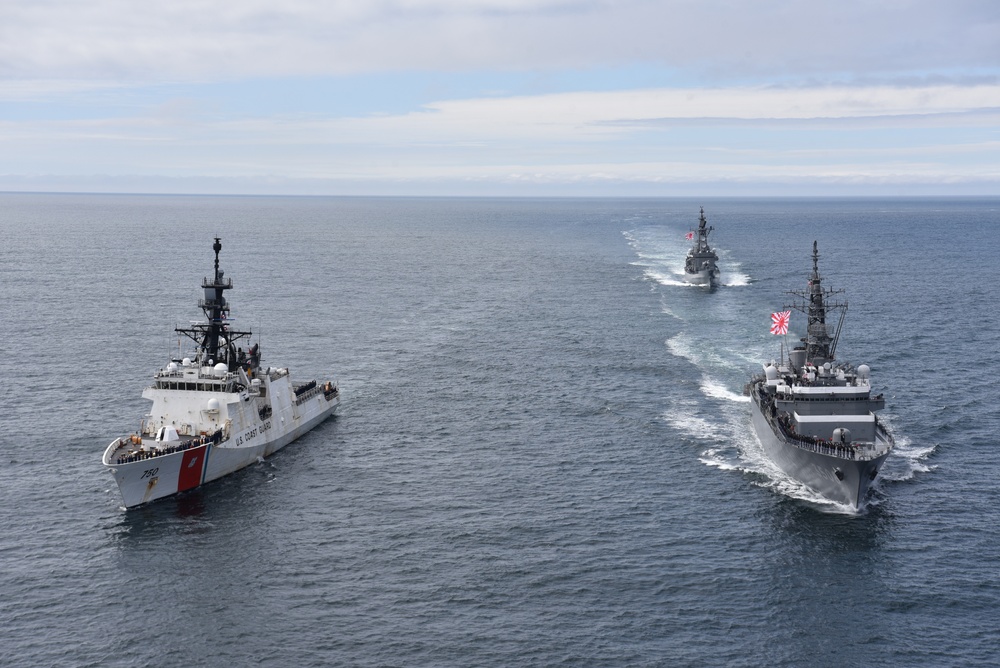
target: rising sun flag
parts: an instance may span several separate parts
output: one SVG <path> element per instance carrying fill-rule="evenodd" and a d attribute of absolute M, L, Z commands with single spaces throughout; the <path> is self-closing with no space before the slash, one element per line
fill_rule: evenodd
<path fill-rule="evenodd" d="M 772 313 L 771 316 L 772 324 L 770 330 L 771 333 L 777 335 L 786 335 L 788 330 L 790 315 L 790 311 L 784 311 L 782 312 Z"/>

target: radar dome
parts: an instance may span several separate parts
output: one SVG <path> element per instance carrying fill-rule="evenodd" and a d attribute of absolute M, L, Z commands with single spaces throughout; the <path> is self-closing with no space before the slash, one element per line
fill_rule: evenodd
<path fill-rule="evenodd" d="M 216 378 L 221 378 L 225 376 L 228 372 L 228 368 L 226 364 L 221 362 L 214 366 L 214 374 Z"/>
<path fill-rule="evenodd" d="M 191 366 L 191 362 L 190 358 L 185 357 L 182 361 L 182 366 L 187 367 Z"/>
<path fill-rule="evenodd" d="M 857 375 L 859 379 L 868 379 L 870 376 L 870 367 L 865 364 L 861 364 L 857 369 Z"/>
<path fill-rule="evenodd" d="M 778 370 L 772 365 L 768 365 L 765 369 L 765 375 L 767 380 L 772 381 L 777 379 L 778 375 Z"/>
<path fill-rule="evenodd" d="M 176 362 L 172 361 L 168 364 L 167 369 L 167 371 L 172 372 L 177 370 L 178 366 Z"/>
<path fill-rule="evenodd" d="M 208 400 L 207 405 L 207 411 L 212 412 L 218 412 L 220 405 L 218 398 L 213 397 Z"/>

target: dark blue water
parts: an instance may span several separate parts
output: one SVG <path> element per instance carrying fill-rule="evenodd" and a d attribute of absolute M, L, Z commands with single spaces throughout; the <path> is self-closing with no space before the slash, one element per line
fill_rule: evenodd
<path fill-rule="evenodd" d="M 1000 200 L 440 200 L 0 195 L 3 354 L 0 358 L 0 664 L 7 666 L 655 666 L 994 666 L 1000 656 L 996 340 Z M 114 436 L 134 429 L 147 408 L 140 391 L 178 345 L 173 327 L 198 318 L 199 281 L 211 271 L 213 235 L 223 237 L 222 265 L 236 285 L 230 297 L 237 322 L 261 334 L 266 365 L 289 366 L 298 378 L 337 376 L 345 398 L 340 415 L 269 460 L 191 493 L 126 512 L 99 455 Z M 898 443 L 865 509 L 857 514 L 821 501 L 768 466 L 752 433 L 741 385 L 779 350 L 767 327 L 788 289 L 804 287 L 815 238 L 826 285 L 843 288 L 850 307 L 838 357 L 870 365 Z M 704 204 L 727 284 L 712 294 L 677 284 L 689 231 Z"/>

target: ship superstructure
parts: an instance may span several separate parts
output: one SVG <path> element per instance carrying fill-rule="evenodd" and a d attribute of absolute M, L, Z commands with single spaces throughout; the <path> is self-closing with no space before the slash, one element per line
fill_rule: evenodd
<path fill-rule="evenodd" d="M 174 358 L 154 375 L 154 381 L 141 395 L 153 403 L 136 432 L 114 439 L 103 453 L 103 464 L 111 471 L 118 485 L 127 508 L 187 490 L 227 475 L 276 452 L 332 415 L 339 404 L 339 391 L 334 381 L 294 383 L 287 368 L 262 367 L 259 342 L 250 346 L 251 331 L 238 331 L 230 325 L 230 308 L 224 294 L 234 286 L 219 267 L 220 238 L 214 238 L 215 263 L 213 276 L 203 280 L 204 298 L 198 301 L 207 321 L 174 330 L 193 341 L 196 349 L 188 356 Z"/>
<path fill-rule="evenodd" d="M 763 372 L 753 378 L 746 388 L 751 398 L 753 425 L 766 454 L 782 471 L 829 500 L 856 508 L 860 506 L 894 444 L 893 437 L 875 414 L 886 405 L 882 394 L 873 395 L 869 367 L 863 364 L 855 367 L 836 362 L 835 354 L 848 303 L 834 299 L 843 291 L 824 289 L 818 266 L 818 245 L 813 243 L 813 268 L 806 291 L 790 291 L 795 300 L 787 308 L 801 312 L 807 316 L 807 335 L 779 361 L 764 365 Z M 832 327 L 827 318 L 838 312 L 840 316 Z M 783 319 L 786 328 L 790 311 L 774 316 Z"/>
<path fill-rule="evenodd" d="M 693 239 L 695 243 L 689 251 L 685 261 L 684 280 L 689 283 L 714 288 L 719 284 L 721 273 L 717 266 L 718 256 L 708 243 L 708 235 L 715 228 L 707 225 L 703 206 L 700 210 L 699 222 L 697 230 L 689 233 L 688 238 Z"/>

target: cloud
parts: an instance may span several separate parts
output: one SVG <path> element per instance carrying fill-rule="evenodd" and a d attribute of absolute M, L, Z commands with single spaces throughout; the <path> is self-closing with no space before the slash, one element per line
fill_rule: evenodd
<path fill-rule="evenodd" d="M 308 115 L 212 119 L 197 113 L 196 101 L 175 99 L 151 109 L 147 116 L 31 124 L 37 131 L 71 137 L 75 132 L 85 136 L 113 131 L 120 135 L 172 141 L 188 138 L 209 144 L 245 141 L 264 144 L 348 144 L 481 146 L 504 141 L 588 142 L 617 140 L 624 136 L 661 129 L 675 122 L 714 125 L 724 122 L 793 121 L 830 126 L 830 121 L 842 122 L 842 127 L 876 127 L 884 123 L 914 128 L 966 123 L 974 116 L 995 127 L 1000 110 L 1000 84 L 966 86 L 944 85 L 915 87 L 859 86 L 655 89 L 575 93 L 437 101 L 413 112 L 353 117 L 328 117 Z M 7 139 L 11 138 L 26 125 L 8 125 Z M 957 115 L 969 115 L 962 119 L 950 118 Z"/>
<path fill-rule="evenodd" d="M 0 173 L 43 173 L 200 174 L 212 178 L 280 176 L 291 179 L 480 182 L 494 180 L 499 183 L 666 182 L 784 178 L 846 179 L 848 174 L 871 180 L 954 178 L 997 179 L 997 136 L 974 132 L 977 125 L 994 130 L 1000 123 L 1000 88 L 999 84 L 970 86 L 695 89 L 658 89 L 440 101 L 412 113 L 357 117 L 287 117 L 215 118 L 192 112 L 190 100 L 175 100 L 143 115 L 124 118 L 10 121 L 0 125 Z M 887 127 L 895 131 L 905 128 L 906 137 L 884 132 Z"/>
<path fill-rule="evenodd" d="M 495 124 L 538 127 L 550 132 L 560 132 L 555 126 L 569 127 L 574 133 L 587 126 L 601 132 L 620 123 L 634 125 L 650 119 L 776 119 L 872 118 L 882 116 L 925 115 L 995 109 L 1000 110 L 1000 84 L 967 86 L 943 85 L 907 88 L 882 86 L 856 87 L 835 86 L 788 88 L 771 87 L 714 89 L 662 89 L 604 92 L 584 92 L 513 98 L 462 100 L 429 104 L 430 110 L 439 113 L 448 127 L 475 125 L 489 127 Z"/>
<path fill-rule="evenodd" d="M 0 4 L 0 174 L 39 174 L 91 183 L 105 173 L 118 183 L 191 183 L 199 178 L 219 185 L 328 192 L 332 188 L 412 185 L 465 195 L 461 184 L 501 187 L 598 184 L 771 183 L 976 183 L 998 191 L 997 143 L 1000 118 L 1000 4 L 989 0 L 846 0 L 832 4 L 805 0 L 351 0 L 191 0 L 138 4 L 128 0 L 46 0 Z"/>
<path fill-rule="evenodd" d="M 968 123 L 969 119 L 941 118 L 956 115 L 978 115 L 978 122 L 995 127 L 1000 116 L 1000 84 L 971 86 L 935 86 L 912 88 L 870 87 L 703 89 L 661 89 L 608 92 L 587 92 L 505 98 L 484 98 L 435 102 L 420 111 L 405 114 L 333 119 L 300 119 L 290 124 L 278 119 L 254 119 L 226 125 L 228 131 L 260 137 L 279 143 L 319 142 L 397 146 L 448 146 L 462 147 L 530 144 L 560 146 L 611 142 L 660 130 L 672 123 L 698 122 L 705 126 L 716 126 L 723 122 L 794 121 L 829 126 L 829 120 L 842 121 L 841 129 L 858 129 L 888 122 L 911 129 Z"/>
<path fill-rule="evenodd" d="M 130 0 L 49 0 L 45 2 L 10 2 L 0 5 L 0 77 L 30 79 L 82 78 L 95 80 L 198 81 L 266 76 L 307 76 L 407 70 L 545 69 L 580 68 L 642 62 L 717 78 L 773 76 L 834 76 L 847 72 L 890 73 L 995 68 L 1000 58 L 995 43 L 1000 24 L 1000 4 L 983 0 L 897 0 L 875 3 L 865 0 L 818 3 L 808 0 L 765 0 L 737 3 L 726 0 L 401 0 L 339 1 L 185 0 L 157 3 L 135 3 Z"/>

